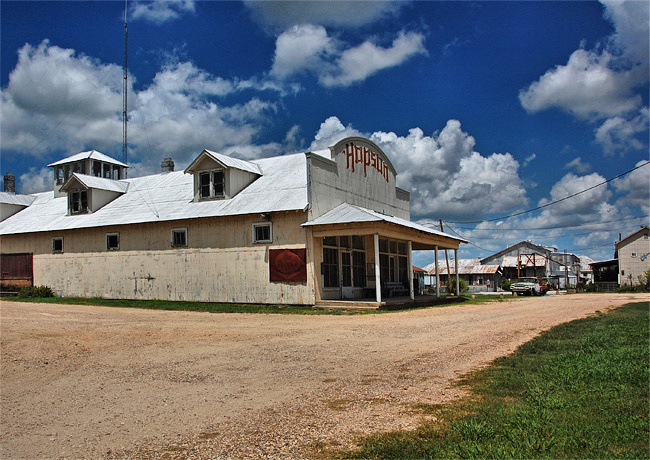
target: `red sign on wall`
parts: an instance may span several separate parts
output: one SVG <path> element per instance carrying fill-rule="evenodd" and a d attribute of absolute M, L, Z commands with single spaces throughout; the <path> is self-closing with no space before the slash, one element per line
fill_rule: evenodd
<path fill-rule="evenodd" d="M 387 164 L 383 160 L 380 155 L 365 147 L 359 146 L 352 143 L 346 143 L 345 148 L 342 152 L 346 155 L 347 165 L 347 169 L 351 169 L 353 173 L 357 168 L 357 164 L 360 171 L 362 166 L 364 175 L 366 177 L 369 169 L 374 170 L 380 174 L 389 183 L 389 169 Z"/>
<path fill-rule="evenodd" d="M 306 249 L 269 249 L 270 281 L 283 282 L 307 282 Z"/>

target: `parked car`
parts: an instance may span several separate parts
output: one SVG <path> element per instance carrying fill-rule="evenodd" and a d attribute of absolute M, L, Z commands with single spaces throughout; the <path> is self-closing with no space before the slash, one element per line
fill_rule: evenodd
<path fill-rule="evenodd" d="M 549 288 L 547 281 L 539 278 L 533 277 L 528 277 L 524 278 L 520 278 L 516 280 L 510 285 L 510 289 L 512 293 L 516 294 L 535 295 L 544 295 L 548 292 Z"/>

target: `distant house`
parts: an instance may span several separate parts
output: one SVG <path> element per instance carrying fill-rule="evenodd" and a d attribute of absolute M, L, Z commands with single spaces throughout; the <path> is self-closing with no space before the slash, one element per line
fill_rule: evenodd
<path fill-rule="evenodd" d="M 468 286 L 469 292 L 496 292 L 501 284 L 502 277 L 499 265 L 485 265 L 477 258 L 471 259 L 458 259 L 458 271 L 461 279 L 465 280 Z M 449 275 L 454 277 L 456 273 L 456 265 L 455 260 L 450 260 L 449 265 L 449 272 L 447 269 L 447 262 L 444 260 L 438 260 L 437 271 L 441 288 L 447 288 Z M 436 288 L 436 265 L 433 263 L 428 265 L 424 269 L 427 274 L 428 287 Z"/>
<path fill-rule="evenodd" d="M 547 277 L 550 270 L 550 260 L 552 251 L 548 248 L 536 245 L 527 241 L 522 241 L 501 251 L 480 260 L 480 263 L 484 265 L 497 265 L 501 266 L 503 273 L 503 277 L 507 279 L 515 279 L 521 277 Z"/>
<path fill-rule="evenodd" d="M 650 269 L 650 230 L 647 226 L 643 226 L 637 231 L 631 234 L 619 241 L 615 244 L 615 249 L 618 261 L 619 274 L 618 275 L 618 281 L 620 285 L 636 285 L 641 283 L 642 276 L 646 270 Z"/>

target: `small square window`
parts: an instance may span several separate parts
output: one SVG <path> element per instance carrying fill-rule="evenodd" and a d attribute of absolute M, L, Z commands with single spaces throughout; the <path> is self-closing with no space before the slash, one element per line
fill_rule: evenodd
<path fill-rule="evenodd" d="M 265 243 L 272 242 L 272 228 L 271 223 L 260 223 L 258 224 L 253 224 L 253 243 Z"/>
<path fill-rule="evenodd" d="M 631 255 L 632 258 L 636 258 L 637 257 L 637 253 L 636 252 L 632 252 Z"/>
<path fill-rule="evenodd" d="M 179 247 L 183 247 L 187 246 L 187 228 L 181 228 L 179 229 L 172 229 L 172 246 Z"/>
<path fill-rule="evenodd" d="M 107 250 L 119 250 L 119 242 L 120 244 L 119 237 L 119 233 L 107 233 L 106 236 L 106 242 Z"/>
<path fill-rule="evenodd" d="M 52 240 L 52 252 L 55 253 L 62 253 L 63 251 L 63 237 L 54 237 Z"/>

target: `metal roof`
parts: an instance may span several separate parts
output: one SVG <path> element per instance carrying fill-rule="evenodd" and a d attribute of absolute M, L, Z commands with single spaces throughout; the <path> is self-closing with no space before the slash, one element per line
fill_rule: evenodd
<path fill-rule="evenodd" d="M 129 184 L 126 180 L 116 180 L 76 173 L 73 173 L 72 175 L 61 188 L 62 191 L 67 191 L 73 180 L 77 181 L 87 188 L 90 189 L 90 188 L 124 193 L 127 191 Z"/>
<path fill-rule="evenodd" d="M 533 257 L 521 255 L 519 258 L 520 265 L 518 266 L 525 267 L 546 267 L 547 260 L 543 255 L 536 254 L 534 258 L 534 266 L 533 263 Z M 518 263 L 517 256 L 505 256 L 500 264 L 504 267 L 517 267 Z"/>
<path fill-rule="evenodd" d="M 252 161 L 248 161 L 235 158 L 205 149 L 197 157 L 185 170 L 186 173 L 193 173 L 195 165 L 199 163 L 202 157 L 206 155 L 210 157 L 225 167 L 237 169 L 253 173 L 258 175 L 262 175 L 262 172 L 258 164 Z"/>
<path fill-rule="evenodd" d="M 480 274 L 496 274 L 499 268 L 499 265 L 482 265 L 477 257 L 473 259 L 458 259 L 459 271 L 461 275 Z M 446 260 L 438 260 L 438 275 L 447 275 L 447 265 Z M 435 274 L 435 262 L 424 267 L 424 270 L 430 275 Z M 455 260 L 451 259 L 449 262 L 449 270 L 452 275 L 456 273 L 455 264 Z"/>
<path fill-rule="evenodd" d="M 0 234 L 14 234 L 142 223 L 272 212 L 305 210 L 308 205 L 306 159 L 305 154 L 295 154 L 251 161 L 258 166 L 263 175 L 254 181 L 237 195 L 229 199 L 193 202 L 194 188 L 193 176 L 180 171 L 127 179 L 120 181 L 128 184 L 128 191 L 93 213 L 67 216 L 67 197 L 54 198 L 52 191 L 32 195 L 34 199 L 33 205 L 0 222 Z"/>
<path fill-rule="evenodd" d="M 0 203 L 5 204 L 25 206 L 30 206 L 36 197 L 32 195 L 24 195 L 16 194 L 5 192 L 0 192 Z"/>
<path fill-rule="evenodd" d="M 49 164 L 48 167 L 53 167 L 59 165 L 76 162 L 86 159 L 91 159 L 113 164 L 125 167 L 129 166 L 104 154 L 95 150 L 89 150 L 91 151 L 81 152 L 73 155 L 53 163 Z"/>
<path fill-rule="evenodd" d="M 386 215 L 375 211 L 346 203 L 344 203 L 311 221 L 301 224 L 305 226 L 328 225 L 346 223 L 377 222 L 386 222 L 420 231 L 426 233 L 436 235 L 455 240 L 460 242 L 467 243 L 467 241 L 452 235 L 403 219 L 393 216 Z"/>

